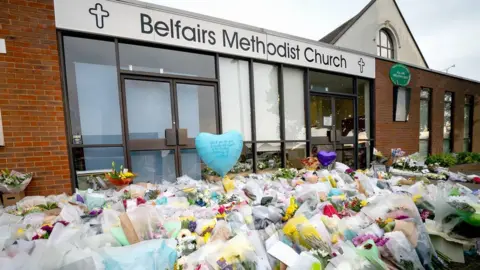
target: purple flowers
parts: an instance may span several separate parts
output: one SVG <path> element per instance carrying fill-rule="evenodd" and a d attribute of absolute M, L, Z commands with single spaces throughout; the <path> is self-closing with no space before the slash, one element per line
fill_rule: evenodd
<path fill-rule="evenodd" d="M 376 236 L 371 234 L 363 234 L 365 235 L 360 235 L 358 236 L 353 238 L 352 241 L 355 246 L 359 246 L 371 239 L 372 240 L 373 240 L 376 246 L 379 247 L 383 246 L 388 242 L 389 238 L 379 237 Z"/>
<path fill-rule="evenodd" d="M 188 229 L 190 232 L 194 232 L 197 226 L 196 222 L 194 221 L 190 221 L 188 225 Z"/>
<path fill-rule="evenodd" d="M 354 173 L 353 169 L 349 168 L 345 170 L 346 175 L 347 174 L 351 174 Z"/>

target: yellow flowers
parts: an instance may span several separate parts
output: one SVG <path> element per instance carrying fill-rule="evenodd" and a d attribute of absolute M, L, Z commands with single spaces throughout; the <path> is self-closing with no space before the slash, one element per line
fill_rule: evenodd
<path fill-rule="evenodd" d="M 284 221 L 286 221 L 290 219 L 295 213 L 299 206 L 296 203 L 296 201 L 294 197 L 291 197 L 290 199 L 290 203 L 286 210 L 284 217 L 281 219 Z"/>
<path fill-rule="evenodd" d="M 119 175 L 122 180 L 128 179 L 134 177 L 134 174 L 128 171 L 126 172 L 120 172 L 120 174 Z"/>
<path fill-rule="evenodd" d="M 420 199 L 423 197 L 420 195 L 414 195 L 412 199 L 413 199 L 414 203 L 415 203 Z"/>
<path fill-rule="evenodd" d="M 365 200 L 362 200 L 360 203 L 361 206 L 363 207 L 367 205 L 369 203 Z"/>

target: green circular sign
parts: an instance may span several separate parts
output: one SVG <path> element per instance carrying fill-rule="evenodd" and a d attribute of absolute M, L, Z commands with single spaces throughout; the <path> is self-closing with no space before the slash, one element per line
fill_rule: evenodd
<path fill-rule="evenodd" d="M 409 84 L 411 77 L 410 71 L 409 71 L 408 67 L 402 64 L 396 64 L 391 67 L 390 72 L 390 78 L 393 84 L 400 86 L 406 86 Z"/>

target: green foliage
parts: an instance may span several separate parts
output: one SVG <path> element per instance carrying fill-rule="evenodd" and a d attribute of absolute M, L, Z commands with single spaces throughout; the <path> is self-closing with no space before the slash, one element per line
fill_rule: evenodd
<path fill-rule="evenodd" d="M 453 166 L 457 164 L 457 160 L 456 159 L 452 154 L 443 153 L 441 154 L 432 155 L 428 157 L 427 158 L 425 162 L 428 165 L 438 164 L 439 166 L 444 167 L 449 167 Z"/>
<path fill-rule="evenodd" d="M 479 163 L 480 161 L 480 153 L 464 152 L 462 152 L 457 154 L 457 164 L 464 164 Z"/>
<path fill-rule="evenodd" d="M 434 155 L 432 155 L 427 158 L 425 163 L 428 165 L 432 165 L 438 163 L 438 165 L 442 166 L 443 167 L 450 167 L 456 165 L 476 163 L 480 163 L 480 153 L 465 152 L 462 152 L 454 154 L 449 153 L 445 153 Z"/>

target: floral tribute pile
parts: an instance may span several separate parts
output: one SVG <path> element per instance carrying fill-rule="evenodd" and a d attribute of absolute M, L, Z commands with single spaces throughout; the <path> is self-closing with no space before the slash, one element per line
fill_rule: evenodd
<path fill-rule="evenodd" d="M 428 233 L 451 233 L 462 223 L 473 227 L 480 226 L 480 207 L 476 193 L 456 183 L 442 182 L 437 185 L 428 184 L 420 179 L 409 185 L 402 185 L 398 179 L 382 179 L 370 177 L 371 172 L 355 171 L 338 162 L 332 170 L 321 170 L 317 160 L 308 159 L 304 170 L 282 169 L 272 174 L 238 176 L 234 179 L 209 183 L 185 177 L 178 178 L 175 183 L 164 182 L 160 184 L 140 183 L 132 184 L 119 190 L 77 190 L 73 196 L 61 195 L 26 197 L 14 206 L 0 209 L 0 269 L 205 269 L 306 269 L 449 269 L 444 254 L 436 253 Z M 124 179 L 135 176 L 128 174 Z"/>

